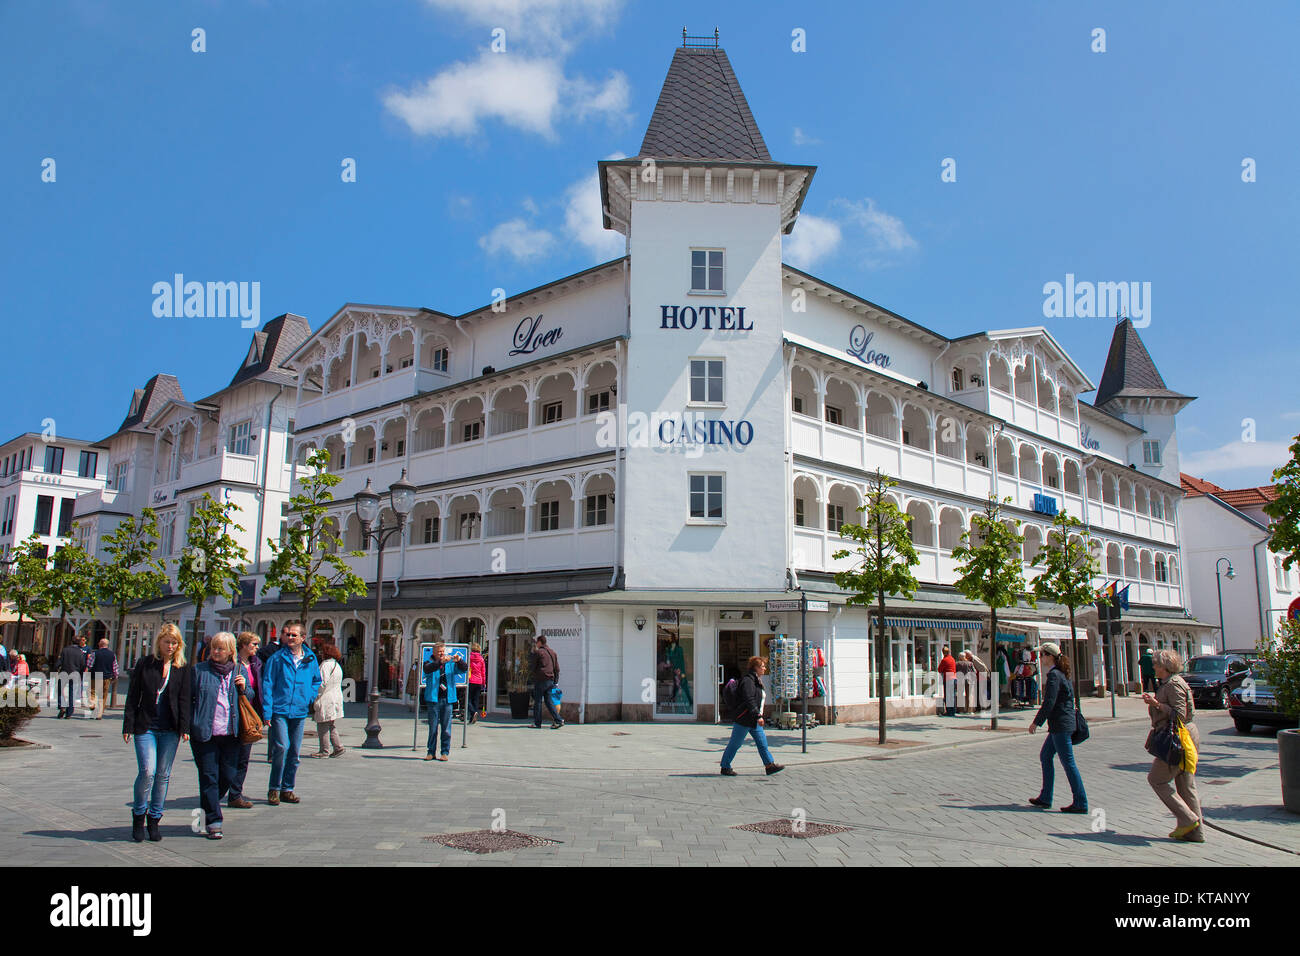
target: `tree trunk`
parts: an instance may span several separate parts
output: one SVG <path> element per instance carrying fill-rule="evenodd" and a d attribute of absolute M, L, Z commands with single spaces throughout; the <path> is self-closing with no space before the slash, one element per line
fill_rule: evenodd
<path fill-rule="evenodd" d="M 878 667 L 878 743 L 882 745 L 886 744 L 886 696 L 887 692 L 886 677 L 886 663 L 885 598 L 883 588 L 878 590 L 878 626 L 877 645 Z M 877 567 L 882 568 L 884 559 L 883 534 L 879 522 L 877 522 Z"/>
<path fill-rule="evenodd" d="M 990 625 L 991 629 L 990 640 L 990 668 L 992 665 L 993 650 L 996 646 L 997 639 L 996 620 L 996 608 L 990 606 L 991 620 Z M 998 719 L 996 707 L 992 711 L 991 729 L 996 731 L 998 728 Z"/>
<path fill-rule="evenodd" d="M 125 612 L 125 608 L 119 608 L 117 635 L 116 634 L 118 647 L 117 656 L 119 663 L 119 671 L 121 670 L 120 663 L 125 660 L 125 654 L 126 648 L 124 632 Z M 110 702 L 110 707 L 115 705 L 115 700 L 118 681 L 115 677 L 113 681 Z"/>
<path fill-rule="evenodd" d="M 1076 705 L 1077 707 L 1080 701 L 1079 692 L 1079 659 L 1078 644 L 1075 621 L 1075 608 L 1071 605 L 1069 609 L 1070 626 L 1072 638 L 1072 661 L 1074 682 L 1073 680 Z"/>
<path fill-rule="evenodd" d="M 200 620 L 203 601 L 195 602 L 195 614 L 192 623 L 191 635 L 192 641 L 191 656 L 191 660 L 196 663 L 199 651 L 198 630 Z"/>

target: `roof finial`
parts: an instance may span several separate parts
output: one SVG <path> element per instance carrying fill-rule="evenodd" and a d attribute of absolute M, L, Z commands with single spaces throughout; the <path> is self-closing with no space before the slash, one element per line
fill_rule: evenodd
<path fill-rule="evenodd" d="M 698 48 L 718 48 L 720 41 L 720 30 L 715 25 L 715 30 L 713 35 L 692 36 L 688 35 L 686 26 L 682 32 L 683 40 L 682 44 L 683 48 L 693 49 Z"/>

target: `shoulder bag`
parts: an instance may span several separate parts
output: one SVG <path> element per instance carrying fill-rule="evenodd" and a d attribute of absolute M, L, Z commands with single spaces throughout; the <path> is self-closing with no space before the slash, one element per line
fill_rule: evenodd
<path fill-rule="evenodd" d="M 263 739 L 262 729 L 262 718 L 256 707 L 248 698 L 242 690 L 238 695 L 240 723 L 239 742 L 243 745 L 255 743 Z M 246 683 L 249 678 L 245 677 Z"/>

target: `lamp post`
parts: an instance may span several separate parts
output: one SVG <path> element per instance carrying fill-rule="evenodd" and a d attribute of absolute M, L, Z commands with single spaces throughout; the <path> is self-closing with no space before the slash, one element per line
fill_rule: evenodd
<path fill-rule="evenodd" d="M 384 550 L 389 538 L 401 532 L 412 509 L 417 489 L 406 477 L 407 472 L 403 468 L 400 478 L 388 489 L 389 502 L 396 517 L 396 524 L 386 525 L 381 521 L 375 524 L 380 512 L 380 495 L 374 491 L 368 477 L 364 489 L 356 494 L 355 511 L 361 523 L 363 543 L 374 542 L 377 547 L 377 591 L 374 626 L 370 640 L 371 662 L 371 676 L 366 729 L 367 738 L 362 749 L 382 749 L 380 738 L 381 727 L 378 719 L 379 639 L 382 618 L 383 566 Z"/>
<path fill-rule="evenodd" d="M 1218 597 L 1220 624 L 1220 632 L 1221 644 L 1220 653 L 1226 651 L 1226 635 L 1224 629 L 1224 618 L 1223 614 L 1220 564 L 1225 561 L 1229 563 L 1226 573 L 1226 577 L 1230 580 L 1235 579 L 1235 573 L 1230 560 L 1226 557 L 1220 557 L 1216 563 L 1216 585 L 1218 592 Z"/>

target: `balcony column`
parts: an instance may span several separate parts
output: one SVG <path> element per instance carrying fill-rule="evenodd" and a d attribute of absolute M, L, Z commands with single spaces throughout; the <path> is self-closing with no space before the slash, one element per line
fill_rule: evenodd
<path fill-rule="evenodd" d="M 576 482 L 571 496 L 573 505 L 572 518 L 572 537 L 574 549 L 574 558 L 576 559 L 578 552 L 578 533 L 580 528 L 581 512 L 581 497 L 578 491 Z"/>
<path fill-rule="evenodd" d="M 358 346 L 361 333 L 354 333 L 350 338 L 351 355 L 350 366 L 349 387 L 354 387 L 357 382 L 357 374 Z"/>

